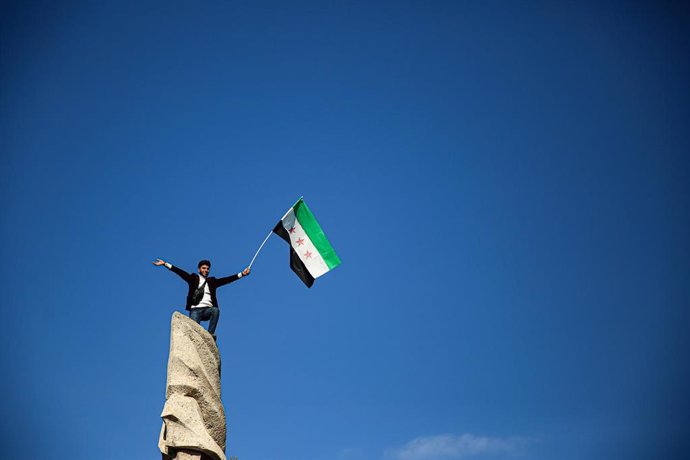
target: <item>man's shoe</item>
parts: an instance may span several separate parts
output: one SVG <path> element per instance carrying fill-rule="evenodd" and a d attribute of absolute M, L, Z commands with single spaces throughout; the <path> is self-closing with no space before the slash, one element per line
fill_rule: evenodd
<path fill-rule="evenodd" d="M 215 334 L 211 334 L 214 341 L 215 342 L 217 342 L 217 336 Z"/>

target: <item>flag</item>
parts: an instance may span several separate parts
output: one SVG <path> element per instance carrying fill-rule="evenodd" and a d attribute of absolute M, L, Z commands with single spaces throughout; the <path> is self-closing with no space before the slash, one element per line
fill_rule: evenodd
<path fill-rule="evenodd" d="M 300 199 L 285 215 L 277 224 L 272 231 L 278 235 L 290 244 L 290 267 L 304 283 L 308 287 L 312 286 L 315 278 L 320 277 L 342 263 L 330 244 L 323 231 L 304 201 Z"/>

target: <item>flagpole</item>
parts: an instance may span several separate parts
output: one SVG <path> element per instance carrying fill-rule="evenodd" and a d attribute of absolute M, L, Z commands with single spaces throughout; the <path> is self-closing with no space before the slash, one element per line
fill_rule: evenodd
<path fill-rule="evenodd" d="M 271 230 L 264 240 L 259 248 L 256 252 L 250 263 L 248 267 L 249 268 L 251 269 L 251 267 L 258 254 L 263 247 L 266 242 L 273 232 L 272 230 Z"/>
<path fill-rule="evenodd" d="M 259 253 L 267 241 L 269 237 L 273 234 L 273 230 L 271 230 L 263 241 L 258 250 L 257 250 L 248 267 L 249 268 L 251 269 L 252 265 L 254 262 Z M 294 206 L 294 203 L 283 216 L 280 220 L 282 221 L 287 215 Z M 302 195 L 295 203 L 295 204 L 300 201 L 303 197 Z"/>

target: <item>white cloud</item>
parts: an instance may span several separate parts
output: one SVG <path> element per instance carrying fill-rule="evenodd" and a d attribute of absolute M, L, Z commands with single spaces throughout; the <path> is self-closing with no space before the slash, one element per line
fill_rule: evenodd
<path fill-rule="evenodd" d="M 503 455 L 510 456 L 520 454 L 528 442 L 525 438 L 519 437 L 498 438 L 494 437 L 476 436 L 472 434 L 466 433 L 461 435 L 446 434 L 440 435 L 419 437 L 412 440 L 399 448 L 389 451 L 389 456 L 398 460 L 422 460 L 445 459 L 459 459 L 476 456 L 487 455 Z"/>

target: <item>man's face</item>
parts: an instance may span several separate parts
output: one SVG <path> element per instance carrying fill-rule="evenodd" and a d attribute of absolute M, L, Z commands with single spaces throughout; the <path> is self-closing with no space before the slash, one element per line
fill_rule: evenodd
<path fill-rule="evenodd" d="M 199 268 L 199 272 L 202 276 L 207 277 L 210 270 L 210 267 L 207 265 L 201 265 Z"/>

